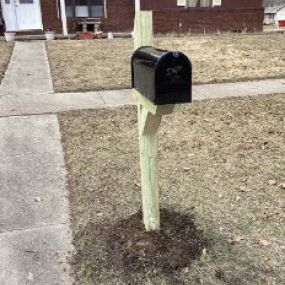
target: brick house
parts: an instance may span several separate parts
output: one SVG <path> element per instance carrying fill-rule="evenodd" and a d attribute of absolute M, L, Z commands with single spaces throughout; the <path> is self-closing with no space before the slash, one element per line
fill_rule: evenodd
<path fill-rule="evenodd" d="M 50 29 L 63 34 L 73 33 L 81 29 L 82 21 L 100 21 L 103 32 L 129 32 L 133 30 L 133 24 L 135 8 L 140 6 L 141 10 L 154 10 L 154 31 L 157 33 L 180 32 L 203 32 L 205 29 L 207 32 L 240 30 L 246 28 L 250 31 L 261 31 L 264 17 L 264 11 L 262 5 L 262 0 L 0 0 L 2 7 L 2 11 L 6 26 L 6 30 L 10 31 L 25 32 L 41 32 L 46 29 Z"/>

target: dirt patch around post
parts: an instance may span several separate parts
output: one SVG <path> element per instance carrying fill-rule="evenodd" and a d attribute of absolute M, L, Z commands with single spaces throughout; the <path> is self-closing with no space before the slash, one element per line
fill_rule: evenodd
<path fill-rule="evenodd" d="M 9 62 L 10 60 L 13 48 L 14 45 L 10 43 L 2 42 L 0 40 L 0 84 L 3 78 Z"/>
<path fill-rule="evenodd" d="M 76 251 L 73 262 L 77 278 L 77 285 L 126 285 L 202 285 L 282 285 L 285 278 L 284 208 L 285 202 L 285 96 L 280 95 L 195 102 L 191 104 L 177 107 L 173 115 L 164 117 L 158 137 L 158 165 L 160 181 L 162 217 L 162 233 L 144 233 L 140 214 L 141 202 L 137 118 L 136 107 L 71 112 L 59 114 L 60 125 L 67 169 L 75 247 Z"/>
<path fill-rule="evenodd" d="M 117 221 L 113 224 L 109 225 L 104 224 L 97 226 L 96 230 L 97 234 L 92 242 L 97 243 L 98 240 L 103 241 L 101 249 L 104 253 L 105 258 L 103 258 L 97 263 L 96 273 L 90 279 L 100 281 L 102 284 L 110 282 L 110 275 L 105 272 L 115 272 L 121 276 L 124 284 L 141 285 L 141 279 L 137 276 L 154 276 L 160 274 L 170 280 L 174 278 L 174 273 L 179 273 L 185 268 L 191 265 L 193 261 L 201 256 L 207 244 L 202 231 L 197 229 L 192 216 L 188 216 L 166 209 L 162 209 L 161 214 L 162 227 L 161 231 L 155 232 L 146 232 L 142 222 L 142 213 L 139 212 L 130 216 L 125 219 Z M 88 276 L 90 269 L 87 264 L 83 271 L 83 275 Z M 176 280 L 180 284 L 179 279 Z"/>
<path fill-rule="evenodd" d="M 192 261 L 202 254 L 202 251 L 206 245 L 202 232 L 197 230 L 192 217 L 183 215 L 166 209 L 162 209 L 161 214 L 161 230 L 156 232 L 146 232 L 142 220 L 142 212 L 138 213 L 110 228 L 110 235 L 107 241 L 108 245 L 109 256 L 112 256 L 111 267 L 117 267 L 119 270 L 124 269 L 124 273 L 135 272 L 140 272 L 145 274 L 150 273 L 161 272 L 166 274 L 170 274 L 175 270 L 182 269 L 190 265 Z"/>
<path fill-rule="evenodd" d="M 191 59 L 193 66 L 193 83 L 209 83 L 243 81 L 268 78 L 280 78 L 285 77 L 285 39 L 283 35 L 243 35 L 225 34 L 221 36 L 167 36 L 155 38 L 154 43 L 155 47 L 171 50 L 178 50 L 184 53 Z M 66 92 L 130 88 L 131 84 L 130 62 L 133 51 L 133 41 L 129 39 L 115 39 L 113 40 L 78 41 L 56 41 L 48 43 L 47 47 L 54 86 L 56 92 Z"/>

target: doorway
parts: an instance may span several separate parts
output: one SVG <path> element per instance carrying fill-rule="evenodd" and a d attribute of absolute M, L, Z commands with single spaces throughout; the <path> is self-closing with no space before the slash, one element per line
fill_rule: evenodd
<path fill-rule="evenodd" d="M 6 27 L 6 31 L 15 31 L 36 30 L 43 30 L 40 0 L 1 0 L 3 15 L 5 21 Z"/>

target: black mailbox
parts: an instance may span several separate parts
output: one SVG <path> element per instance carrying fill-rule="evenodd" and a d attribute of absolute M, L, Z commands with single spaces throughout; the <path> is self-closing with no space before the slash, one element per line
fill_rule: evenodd
<path fill-rule="evenodd" d="M 164 50 L 153 48 L 155 47 L 142 47 L 135 51 L 132 58 L 132 87 L 139 91 L 142 95 L 146 97 L 156 105 L 174 104 L 181 103 L 187 103 L 192 102 L 192 68 L 191 63 L 187 56 L 180 52 L 171 52 Z"/>

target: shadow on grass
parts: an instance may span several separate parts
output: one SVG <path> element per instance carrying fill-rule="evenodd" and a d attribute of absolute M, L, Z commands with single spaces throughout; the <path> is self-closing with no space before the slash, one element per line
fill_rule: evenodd
<path fill-rule="evenodd" d="M 196 228 L 193 216 L 185 215 L 162 208 L 161 215 L 161 220 L 162 228 L 160 232 L 146 232 L 142 223 L 142 216 L 141 212 L 135 214 L 112 225 L 101 225 L 96 228 L 96 234 L 90 243 L 97 244 L 97 250 L 93 252 L 94 256 L 89 256 L 88 260 L 93 260 L 86 263 L 82 269 L 82 274 L 93 284 L 131 284 L 133 285 L 144 284 L 148 277 L 154 278 L 156 277 L 165 279 L 178 284 L 184 284 L 179 277 L 181 271 L 190 265 L 194 260 L 199 259 L 203 251 L 207 244 L 202 232 Z"/>

